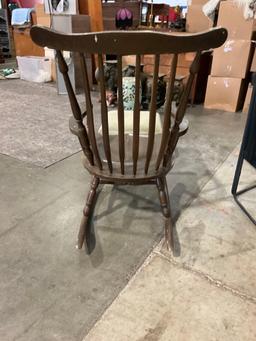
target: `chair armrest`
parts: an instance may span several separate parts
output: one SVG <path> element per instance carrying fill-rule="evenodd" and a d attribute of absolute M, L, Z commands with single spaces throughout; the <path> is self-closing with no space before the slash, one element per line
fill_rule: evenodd
<path fill-rule="evenodd" d="M 86 110 L 82 113 L 81 117 L 82 115 L 82 119 L 84 119 L 86 116 L 87 115 L 87 111 Z"/>
<path fill-rule="evenodd" d="M 73 134 L 79 137 L 84 133 L 84 130 L 85 128 L 81 121 L 77 121 L 73 116 L 71 118 L 70 116 L 69 123 L 69 128 L 72 134 Z"/>
<path fill-rule="evenodd" d="M 185 116 L 179 126 L 179 137 L 184 136 L 187 132 L 189 128 L 189 122 L 187 118 L 186 120 Z M 172 113 L 171 115 L 173 119 L 174 121 L 175 119 L 175 115 Z M 172 123 L 171 130 L 172 128 L 174 123 L 173 121 L 173 125 Z"/>
<path fill-rule="evenodd" d="M 189 128 L 189 121 L 185 118 L 183 118 L 183 119 L 179 126 L 179 137 L 184 136 L 187 132 Z"/>

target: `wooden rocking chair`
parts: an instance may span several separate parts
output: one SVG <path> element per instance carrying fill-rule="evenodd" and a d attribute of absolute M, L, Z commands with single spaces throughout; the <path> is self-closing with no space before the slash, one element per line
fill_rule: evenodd
<path fill-rule="evenodd" d="M 83 152 L 83 164 L 92 176 L 91 186 L 83 212 L 83 216 L 78 237 L 78 248 L 82 248 L 84 243 L 88 243 L 86 230 L 93 210 L 97 188 L 99 184 L 113 184 L 118 185 L 129 184 L 134 185 L 153 184 L 157 186 L 162 210 L 165 220 L 165 238 L 168 249 L 173 247 L 172 227 L 170 205 L 166 177 L 173 164 L 172 157 L 179 138 L 182 134 L 180 128 L 185 112 L 189 95 L 194 77 L 198 70 L 201 51 L 219 47 L 224 43 L 227 37 L 227 31 L 223 28 L 218 28 L 204 33 L 171 35 L 166 33 L 147 31 L 124 31 L 102 32 L 83 34 L 63 34 L 35 25 L 31 30 L 32 39 L 36 44 L 56 50 L 59 68 L 63 75 L 73 114 L 70 120 L 70 129 L 79 139 Z M 86 104 L 86 112 L 82 112 L 68 76 L 68 67 L 63 56 L 63 51 L 72 51 L 79 54 L 83 72 L 84 88 Z M 196 52 L 194 60 L 190 68 L 190 73 L 176 113 L 172 113 L 172 99 L 178 55 L 187 52 Z M 117 82 L 118 98 L 117 109 L 109 111 L 106 102 L 106 95 L 104 77 L 104 59 L 106 54 L 117 55 Z M 128 111 L 124 109 L 123 93 L 122 56 L 136 55 L 135 88 L 135 98 L 133 110 Z M 141 55 L 154 55 L 154 67 L 151 96 L 149 111 L 141 111 Z M 97 56 L 99 69 L 101 104 L 101 112 L 97 114 L 93 109 L 89 85 L 88 72 L 85 61 L 85 54 L 93 54 Z M 160 54 L 172 54 L 172 60 L 163 113 L 161 116 L 157 111 L 157 89 L 160 58 Z"/>

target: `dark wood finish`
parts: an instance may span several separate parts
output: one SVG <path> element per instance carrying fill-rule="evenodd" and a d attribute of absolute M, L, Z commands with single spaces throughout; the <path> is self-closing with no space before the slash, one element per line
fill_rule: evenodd
<path fill-rule="evenodd" d="M 92 213 L 94 202 L 95 204 L 96 191 L 100 182 L 98 178 L 94 176 L 92 180 L 89 192 L 87 198 L 85 207 L 83 211 L 83 216 L 81 222 L 79 231 L 78 236 L 78 248 L 81 249 L 87 236 L 86 236 L 88 221 L 89 220 Z"/>
<path fill-rule="evenodd" d="M 84 152 L 83 165 L 93 176 L 90 193 L 86 204 L 79 234 L 78 248 L 81 248 L 86 236 L 86 229 L 92 209 L 98 183 L 139 185 L 152 184 L 157 185 L 161 205 L 165 221 L 165 235 L 168 248 L 173 246 L 171 214 L 166 178 L 166 174 L 172 169 L 173 162 L 172 157 L 179 138 L 184 132 L 180 132 L 180 125 L 184 117 L 193 80 L 198 70 L 200 57 L 203 50 L 219 47 L 223 44 L 227 36 L 227 31 L 222 28 L 212 30 L 208 32 L 190 35 L 173 35 L 155 32 L 107 32 L 72 35 L 66 35 L 38 27 L 33 27 L 31 33 L 34 41 L 41 46 L 46 46 L 57 50 L 58 61 L 60 70 L 63 74 L 69 97 L 73 114 L 70 124 L 71 131 L 78 136 Z M 117 126 L 116 130 L 109 129 L 109 114 L 106 102 L 105 82 L 103 64 L 105 54 L 114 54 L 118 56 L 117 73 L 118 93 Z M 135 98 L 132 127 L 129 132 L 125 132 L 125 114 L 122 91 L 122 57 L 127 55 L 136 55 L 135 88 Z M 147 113 L 140 110 L 140 85 L 142 77 L 140 70 L 140 55 L 146 54 L 155 55 L 155 61 L 149 117 L 146 128 L 142 128 L 140 123 Z M 83 76 L 86 101 L 86 113 L 82 113 L 71 85 L 67 71 L 67 66 L 61 52 L 64 50 L 80 52 L 81 65 L 84 70 Z M 156 101 L 160 54 L 174 54 L 164 108 L 164 116 L 162 130 L 156 134 Z M 87 67 L 82 56 L 87 53 L 98 54 L 101 102 L 101 128 L 99 132 L 95 125 L 94 112 L 92 106 L 88 82 Z M 194 60 L 190 68 L 190 74 L 175 116 L 171 112 L 172 97 L 178 54 L 184 52 L 196 52 Z M 83 115 L 87 121 L 87 125 L 83 123 Z M 174 122 L 170 124 L 172 115 Z"/>
<path fill-rule="evenodd" d="M 72 33 L 86 33 L 92 31 L 90 24 L 90 19 L 89 15 L 53 15 L 51 19 L 52 23 L 52 28 L 57 31 L 67 33 L 65 34 Z M 74 65 L 74 77 L 75 89 L 78 94 L 83 88 L 83 81 L 82 72 L 80 64 L 79 53 L 72 53 L 72 57 Z M 88 65 L 88 75 L 90 86 L 92 86 L 93 81 L 93 77 L 94 71 L 92 67 L 92 59 L 90 54 L 86 54 L 86 62 Z M 59 81 L 59 76 L 57 71 L 58 79 Z"/>
<path fill-rule="evenodd" d="M 82 148 L 90 164 L 94 166 L 93 159 L 93 155 L 91 150 L 87 132 L 82 120 L 83 116 L 79 105 L 76 98 L 71 82 L 68 75 L 68 68 L 63 56 L 61 52 L 57 50 L 56 55 L 58 60 L 59 68 L 63 76 L 68 93 L 69 98 L 71 105 L 72 112 L 74 117 L 70 121 L 70 128 L 71 132 L 77 135 L 79 139 Z"/>
<path fill-rule="evenodd" d="M 170 133 L 169 138 L 168 144 L 166 150 L 164 158 L 164 164 L 163 162 L 164 167 L 172 166 L 171 165 L 171 157 L 176 146 L 179 138 L 179 126 L 181 123 L 184 117 L 190 93 L 194 79 L 195 76 L 198 71 L 199 67 L 199 63 L 200 59 L 201 51 L 198 51 L 194 60 L 190 68 L 190 74 L 184 91 L 182 95 L 178 109 L 176 114 L 175 121 Z"/>
<path fill-rule="evenodd" d="M 190 96 L 190 101 L 192 105 L 195 104 L 199 104 L 204 103 L 207 86 L 208 76 L 209 76 L 211 72 L 212 58 L 212 52 L 209 51 L 202 54 L 200 60 L 200 67 L 195 79 Z"/>
<path fill-rule="evenodd" d="M 111 174 L 113 170 L 111 158 L 110 141 L 109 137 L 108 116 L 108 111 L 106 101 L 106 91 L 104 77 L 104 71 L 103 58 L 101 54 L 98 55 L 99 75 L 100 82 L 101 102 L 101 111 L 102 125 L 103 139 L 104 149 L 107 160 L 108 166 L 110 172 Z"/>
<path fill-rule="evenodd" d="M 227 39 L 227 34 L 224 28 L 213 29 L 207 32 L 190 34 L 175 34 L 147 31 L 118 31 L 102 32 L 83 34 L 64 34 L 45 28 L 36 25 L 31 31 L 31 35 L 34 42 L 41 46 L 46 46 L 53 49 L 78 52 L 94 54 L 94 53 L 119 55 L 154 54 L 182 53 L 189 52 L 201 51 L 219 47 Z"/>
<path fill-rule="evenodd" d="M 161 206 L 162 212 L 165 218 L 165 240 L 167 245 L 167 249 L 173 249 L 173 237 L 172 220 L 171 216 L 170 203 L 168 189 L 165 177 L 158 177 L 156 181 L 157 188 L 158 188 L 160 204 Z"/>
<path fill-rule="evenodd" d="M 90 93 L 90 85 L 87 67 L 86 66 L 85 58 L 83 54 L 80 54 L 80 58 L 82 73 L 84 85 L 85 92 L 86 108 L 87 120 L 88 128 L 89 137 L 90 135 L 91 146 L 96 162 L 100 170 L 102 170 L 102 163 L 99 154 L 96 141 L 95 131 L 93 117 L 93 110 Z"/>
<path fill-rule="evenodd" d="M 149 173 L 148 172 L 149 164 L 151 160 L 153 149 L 155 133 L 156 108 L 157 93 L 158 77 L 159 69 L 160 55 L 158 54 L 156 55 L 155 56 L 155 61 L 153 77 L 153 83 L 151 96 L 150 109 L 149 123 L 148 138 L 147 155 L 145 165 L 145 174 Z"/>
<path fill-rule="evenodd" d="M 170 73 L 170 78 L 168 82 L 166 98 L 164 110 L 163 132 L 162 137 L 159 153 L 156 164 L 156 172 L 159 168 L 161 163 L 164 156 L 164 151 L 165 153 L 167 143 L 169 139 L 170 131 L 169 127 L 171 126 L 171 115 L 169 114 L 171 111 L 172 104 L 172 100 L 174 85 L 176 73 L 177 64 L 178 60 L 178 56 L 179 55 L 175 54 L 172 61 Z"/>
<path fill-rule="evenodd" d="M 119 155 L 120 161 L 121 173 L 122 175 L 124 174 L 124 170 L 125 150 L 125 143 L 124 128 L 125 130 L 124 123 L 124 116 L 123 95 L 122 74 L 122 57 L 118 55 L 117 59 L 118 63 L 117 65 L 118 77 L 117 84 L 118 82 L 118 126 L 119 146 Z"/>
<path fill-rule="evenodd" d="M 133 128 L 133 174 L 136 175 L 137 169 L 137 165 L 139 149 L 139 142 L 140 122 L 140 84 L 141 84 L 140 80 L 141 60 L 141 56 L 137 54 L 136 59 L 135 80 L 135 101 L 133 117 L 133 123 L 134 121 Z"/>

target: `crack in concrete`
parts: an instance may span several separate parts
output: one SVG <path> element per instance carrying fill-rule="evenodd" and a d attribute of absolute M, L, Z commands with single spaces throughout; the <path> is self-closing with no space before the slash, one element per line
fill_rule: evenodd
<path fill-rule="evenodd" d="M 256 304 L 256 297 L 245 293 L 227 284 L 220 280 L 214 278 L 208 274 L 201 271 L 197 269 L 194 269 L 188 265 L 184 263 L 179 263 L 172 258 L 172 256 L 168 257 L 161 252 L 162 251 L 155 249 L 157 250 L 153 250 L 153 253 L 158 256 L 166 260 L 171 263 L 171 264 L 177 268 L 179 268 L 194 274 L 195 275 L 207 281 L 212 285 L 225 291 L 229 292 L 235 296 L 236 296 L 245 301 L 249 301 L 254 304 Z"/>

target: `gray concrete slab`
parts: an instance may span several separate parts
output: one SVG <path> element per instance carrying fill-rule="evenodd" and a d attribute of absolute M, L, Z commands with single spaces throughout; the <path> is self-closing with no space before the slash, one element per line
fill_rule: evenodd
<path fill-rule="evenodd" d="M 64 193 L 63 189 L 54 185 L 53 181 L 47 181 L 44 176 L 40 168 L 34 167 L 28 164 L 25 164 L 7 156 L 1 155 L 0 176 L 0 190 L 1 194 L 0 207 L 1 217 L 0 232 L 0 236 L 10 230 L 18 226 L 18 225 L 24 218 L 34 214 L 43 207 L 53 202 Z"/>
<path fill-rule="evenodd" d="M 37 183 L 43 193 L 49 194 L 49 201 L 42 202 L 39 208 L 35 203 L 35 211 L 20 218 L 19 222 L 3 234 L 1 238 L 0 259 L 0 270 L 1 274 L 0 295 L 1 306 L 0 311 L 0 340 L 80 340 L 121 290 L 126 284 L 133 273 L 141 264 L 156 242 L 160 240 L 162 234 L 161 215 L 157 202 L 156 190 L 152 188 L 147 188 L 142 197 L 137 189 L 124 188 L 113 191 L 111 186 L 105 186 L 99 198 L 95 212 L 94 226 L 97 240 L 96 248 L 90 258 L 83 252 L 78 252 L 75 248 L 76 236 L 87 186 L 86 177 L 84 172 L 84 183 L 62 175 L 63 187 L 60 182 L 55 188 L 55 171 L 52 179 L 47 175 L 45 184 L 41 184 L 43 175 L 39 176 Z M 21 176 L 22 182 L 20 186 L 29 187 Z M 62 195 L 54 196 L 56 189 Z M 19 195 L 19 185 L 14 192 Z M 37 189 L 33 187 L 33 194 L 38 193 Z M 18 184 L 19 175 L 17 172 L 16 176 Z M 21 205 L 18 200 L 16 209 Z M 48 180 L 52 186 L 46 186 Z M 27 201 L 23 198 L 25 206 Z M 28 208 L 31 202 L 27 202 Z"/>
<path fill-rule="evenodd" d="M 203 341 L 207 340 L 211 341 L 224 340 L 240 341 L 241 340 L 254 341 L 256 337 L 255 317 L 256 313 L 256 304 L 237 296 L 202 277 L 191 272 L 175 266 L 164 258 L 154 253 L 147 262 L 128 285 L 85 338 L 83 341 L 132 341 Z"/>
<path fill-rule="evenodd" d="M 256 273 L 256 227 L 243 213 L 234 201 L 231 195 L 231 188 L 238 156 L 239 148 L 236 148 L 221 167 L 217 171 L 212 179 L 208 182 L 199 195 L 192 203 L 189 208 L 182 213 L 176 225 L 179 249 L 179 256 L 175 260 L 180 263 L 197 270 L 206 273 L 233 288 L 249 296 L 256 297 L 256 287 L 255 283 Z M 256 170 L 245 161 L 241 176 L 240 189 L 245 188 L 256 183 Z M 239 197 L 251 214 L 256 218 L 256 191 L 255 189 Z M 164 249 L 164 253 L 169 256 Z"/>
<path fill-rule="evenodd" d="M 229 154 L 241 140 L 242 133 L 244 126 L 244 120 L 247 115 L 238 113 L 234 114 L 207 110 L 200 106 L 195 108 L 188 110 L 188 116 L 190 123 L 188 135 L 179 140 L 177 156 L 174 167 L 167 177 L 173 216 L 176 221 L 180 212 L 195 198 L 202 188 L 215 172 L 217 167 L 222 164 Z"/>
<path fill-rule="evenodd" d="M 76 236 L 86 193 L 90 177 L 83 169 L 80 162 L 80 155 L 76 154 L 45 169 L 21 162 L 0 154 L 0 190 L 1 194 L 0 209 L 1 220 L 0 249 L 0 337 L 1 341 L 20 340 L 81 340 L 117 295 L 162 236 L 163 228 L 160 210 L 155 188 L 145 186 L 142 191 L 138 188 L 125 187 L 113 190 L 110 186 L 104 187 L 98 199 L 95 214 L 94 227 L 97 241 L 95 250 L 90 257 L 83 252 L 75 251 Z M 177 219 L 181 210 L 194 198 L 235 146 L 241 138 L 245 116 L 241 114 L 234 114 L 205 111 L 200 107 L 190 109 L 189 117 L 191 124 L 190 132 L 181 141 L 178 151 L 179 156 L 172 174 L 168 177 L 174 214 Z M 23 96 L 29 101 L 29 96 Z"/>

